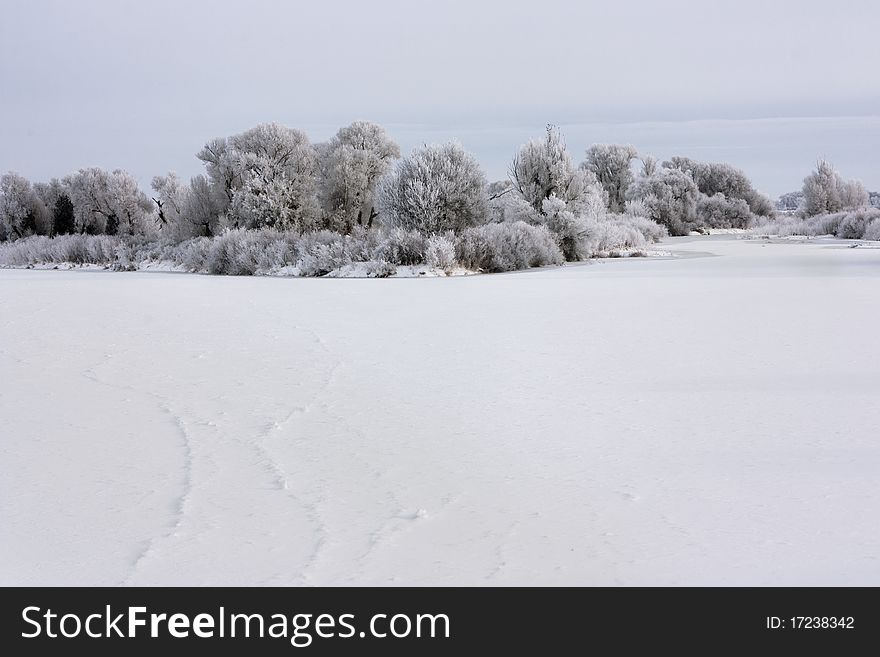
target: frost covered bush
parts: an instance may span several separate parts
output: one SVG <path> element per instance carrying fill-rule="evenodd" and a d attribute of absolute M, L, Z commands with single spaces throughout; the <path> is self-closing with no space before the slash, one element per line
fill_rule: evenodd
<path fill-rule="evenodd" d="M 328 244 L 317 244 L 313 246 L 301 256 L 296 265 L 301 276 L 323 276 L 335 270 L 352 263 L 351 257 L 343 241 L 339 240 Z"/>
<path fill-rule="evenodd" d="M 510 271 L 547 265 L 562 265 L 564 258 L 551 232 L 544 226 L 535 226 L 522 222 L 490 224 L 462 231 L 456 238 L 456 256 L 459 263 L 467 269 L 494 272 Z"/>
<path fill-rule="evenodd" d="M 745 200 L 738 198 L 727 198 L 723 193 L 719 192 L 711 196 L 702 196 L 697 205 L 696 213 L 698 225 L 710 228 L 722 228 L 726 229 L 733 228 L 743 229 L 747 228 L 752 224 L 753 216 L 748 204 Z"/>
<path fill-rule="evenodd" d="M 207 268 L 206 264 L 211 249 L 212 239 L 208 237 L 197 237 L 182 242 L 173 249 L 169 255 L 169 260 L 191 272 L 206 272 Z"/>
<path fill-rule="evenodd" d="M 876 241 L 880 241 L 880 217 L 879 217 L 872 220 L 866 227 L 862 239 Z"/>
<path fill-rule="evenodd" d="M 799 217 L 787 215 L 784 215 L 754 228 L 752 232 L 765 235 L 775 235 L 783 237 L 796 235 L 811 236 L 834 234 L 836 227 L 830 233 L 826 231 L 822 232 L 819 222 Z"/>
<path fill-rule="evenodd" d="M 249 246 L 246 242 L 247 236 L 247 231 L 241 230 L 229 230 L 218 237 L 212 242 L 206 263 L 208 273 L 228 275 L 252 275 L 257 268 L 251 261 L 253 255 Z"/>
<path fill-rule="evenodd" d="M 544 219 L 544 224 L 554 236 L 565 260 L 570 261 L 579 261 L 590 257 L 591 252 L 587 236 L 589 219 L 581 214 L 576 214 L 568 209 L 565 202 L 554 195 L 542 202 L 542 215 Z"/>
<path fill-rule="evenodd" d="M 588 223 L 584 239 L 585 247 L 590 257 L 605 256 L 616 254 L 624 250 L 640 250 L 647 246 L 648 240 L 635 223 L 628 218 L 615 219 L 610 218 L 603 220 L 593 220 Z"/>
<path fill-rule="evenodd" d="M 460 230 L 484 223 L 487 219 L 486 180 L 476 159 L 455 142 L 416 149 L 410 156 L 400 160 L 394 170 L 381 181 L 378 192 L 378 201 L 383 225 L 428 233 Z"/>
<path fill-rule="evenodd" d="M 872 208 L 861 208 L 850 212 L 841 212 L 808 217 L 798 217 L 786 216 L 764 224 L 755 229 L 756 233 L 769 235 L 790 236 L 794 235 L 813 236 L 831 235 L 845 239 L 877 239 L 877 235 L 880 230 L 880 209 Z"/>
<path fill-rule="evenodd" d="M 206 273 L 229 275 L 252 275 L 260 273 L 268 273 L 286 266 L 293 265 L 298 254 L 299 237 L 294 233 L 268 230 L 262 231 L 250 231 L 242 229 L 232 229 L 209 241 L 204 267 Z"/>
<path fill-rule="evenodd" d="M 869 225 L 880 220 L 880 210 L 871 208 L 863 208 L 844 214 L 839 223 L 836 235 L 841 238 L 848 239 L 871 239 L 865 237 Z"/>
<path fill-rule="evenodd" d="M 349 233 L 343 236 L 344 242 L 352 260 L 356 262 L 366 262 L 374 259 L 380 248 L 381 242 L 381 238 L 378 230 L 370 230 L 356 224 Z"/>
<path fill-rule="evenodd" d="M 375 261 L 388 263 L 385 258 L 375 255 L 381 251 L 381 243 L 375 232 L 356 227 L 349 236 L 326 230 L 304 234 L 299 240 L 297 250 L 299 257 L 296 264 L 301 276 L 322 276 L 353 263 L 361 263 Z"/>
<path fill-rule="evenodd" d="M 365 275 L 369 278 L 384 278 L 395 275 L 398 269 L 393 264 L 383 260 L 371 260 L 364 263 L 364 269 Z"/>
<path fill-rule="evenodd" d="M 454 239 L 454 234 L 450 232 L 444 235 L 433 235 L 428 238 L 426 244 L 425 259 L 425 263 L 429 268 L 447 272 L 451 271 L 456 265 L 456 253 Z"/>
<path fill-rule="evenodd" d="M 379 245 L 375 253 L 376 257 L 397 265 L 416 265 L 424 262 L 427 243 L 427 238 L 423 233 L 417 230 L 409 230 L 402 228 L 391 228 L 391 229 L 383 231 Z"/>
<path fill-rule="evenodd" d="M 668 232 L 666 228 L 642 215 L 635 215 L 626 214 L 612 216 L 613 220 L 630 226 L 642 234 L 648 243 L 657 243 L 668 236 Z"/>
<path fill-rule="evenodd" d="M 3 244 L 0 248 L 0 266 L 15 267 L 26 267 L 49 264 L 70 264 L 77 265 L 90 264 L 106 266 L 117 261 L 121 239 L 113 236 L 73 234 L 51 238 L 43 236 L 36 236 Z"/>

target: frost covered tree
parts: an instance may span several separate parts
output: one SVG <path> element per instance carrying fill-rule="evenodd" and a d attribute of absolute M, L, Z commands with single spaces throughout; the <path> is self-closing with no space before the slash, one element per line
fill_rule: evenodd
<path fill-rule="evenodd" d="M 302 232 L 317 228 L 318 215 L 314 195 L 314 186 L 312 181 L 307 182 L 301 178 L 291 179 L 283 172 L 276 175 L 249 175 L 244 184 L 235 194 L 228 215 L 231 226 L 252 229 L 272 228 L 280 230 L 294 230 Z"/>
<path fill-rule="evenodd" d="M 843 207 L 840 194 L 843 183 L 842 179 L 829 162 L 821 160 L 817 164 L 817 169 L 804 179 L 803 190 L 803 212 L 809 216 L 840 211 Z"/>
<path fill-rule="evenodd" d="M 708 197 L 718 194 L 723 194 L 726 199 L 731 200 L 741 199 L 746 202 L 751 212 L 756 215 L 767 216 L 773 215 L 774 207 L 772 201 L 767 197 L 756 190 L 747 176 L 742 170 L 725 163 L 710 163 L 697 161 L 690 158 L 677 156 L 664 163 L 665 167 L 678 169 L 687 173 L 692 177 L 700 192 Z"/>
<path fill-rule="evenodd" d="M 543 213 L 543 202 L 553 196 L 569 204 L 576 204 L 585 196 L 593 192 L 590 184 L 595 182 L 595 177 L 584 169 L 575 169 L 559 130 L 554 126 L 548 124 L 544 139 L 534 139 L 522 146 L 512 162 L 509 172 L 511 181 L 520 195 L 538 213 Z"/>
<path fill-rule="evenodd" d="M 866 207 L 869 203 L 869 197 L 864 187 L 858 181 L 845 181 L 828 161 L 820 160 L 815 171 L 805 178 L 802 191 L 803 195 L 802 211 L 808 216 L 838 212 L 842 210 Z"/>
<path fill-rule="evenodd" d="M 695 224 L 697 204 L 700 198 L 700 193 L 692 177 L 687 173 L 676 168 L 661 167 L 650 176 L 638 178 L 627 191 L 630 200 L 641 201 L 641 206 L 647 213 L 647 217 L 666 227 L 671 235 L 686 235 Z"/>
<path fill-rule="evenodd" d="M 235 190 L 241 187 L 243 176 L 242 163 L 238 154 L 231 147 L 228 138 L 216 138 L 209 141 L 196 155 L 205 164 L 208 178 L 226 196 L 226 205 L 231 204 Z"/>
<path fill-rule="evenodd" d="M 589 221 L 584 215 L 575 213 L 570 210 L 565 202 L 553 195 L 552 195 L 542 203 L 542 214 L 545 218 L 544 224 L 552 233 L 566 261 L 579 261 L 589 257 L 585 239 L 588 233 Z"/>
<path fill-rule="evenodd" d="M 0 239 L 16 239 L 35 234 L 49 234 L 51 230 L 51 215 L 31 184 L 25 177 L 13 172 L 9 172 L 0 177 Z"/>
<path fill-rule="evenodd" d="M 380 125 L 364 121 L 357 121 L 341 129 L 330 141 L 319 148 L 318 165 L 319 170 L 318 193 L 322 208 L 326 214 L 328 226 L 346 234 L 356 225 L 371 227 L 378 214 L 376 207 L 376 188 L 379 181 L 387 172 L 395 159 L 400 157 L 399 147 Z"/>
<path fill-rule="evenodd" d="M 151 197 L 157 208 L 159 226 L 163 231 L 174 232 L 181 222 L 181 213 L 187 192 L 185 183 L 173 171 L 163 176 L 155 176 L 150 183 L 155 194 Z"/>
<path fill-rule="evenodd" d="M 159 211 L 159 222 L 163 233 L 178 241 L 194 237 L 211 237 L 218 234 L 227 198 L 222 189 L 208 181 L 205 176 L 195 176 L 187 185 L 173 171 L 165 176 L 158 176 L 153 179 L 152 186 L 155 193 L 153 200 Z"/>
<path fill-rule="evenodd" d="M 392 171 L 381 180 L 378 192 L 378 201 L 383 225 L 431 233 L 441 233 L 450 230 L 457 231 L 487 222 L 486 180 L 476 159 L 455 142 L 441 145 L 425 146 L 399 161 Z"/>
<path fill-rule="evenodd" d="M 797 211 L 802 207 L 804 198 L 802 190 L 783 194 L 776 200 L 776 209 L 782 212 L 793 212 Z"/>
<path fill-rule="evenodd" d="M 841 188 L 841 202 L 844 209 L 856 209 L 868 207 L 870 204 L 869 194 L 863 184 L 857 180 L 850 180 L 844 182 Z"/>
<path fill-rule="evenodd" d="M 140 234 L 148 234 L 154 231 L 156 227 L 152 204 L 148 196 L 139 188 L 137 180 L 128 172 L 118 169 L 111 172 L 109 176 L 109 207 L 118 220 L 118 233 L 123 234 L 133 235 Z"/>
<path fill-rule="evenodd" d="M 227 198 L 221 188 L 212 184 L 203 176 L 196 176 L 187 184 L 173 172 L 166 175 L 154 177 L 152 183 L 154 193 L 153 200 L 158 209 L 159 224 L 164 234 L 177 241 L 194 237 L 215 235 L 218 231 L 222 215 L 226 207 Z"/>
<path fill-rule="evenodd" d="M 228 221 L 232 227 L 255 228 L 269 227 L 281 229 L 307 230 L 315 227 L 319 212 L 316 191 L 316 152 L 304 132 L 275 123 L 266 123 L 229 138 L 211 140 L 197 155 L 205 163 L 209 178 L 226 196 Z"/>
<path fill-rule="evenodd" d="M 656 173 L 658 166 L 656 158 L 650 155 L 644 155 L 639 158 L 642 164 L 640 174 L 643 177 L 650 177 Z"/>
<path fill-rule="evenodd" d="M 213 185 L 203 176 L 199 175 L 192 178 L 184 198 L 181 211 L 181 231 L 183 236 L 198 236 L 211 237 L 216 235 L 220 232 L 221 218 L 226 199 L 223 190 Z"/>
<path fill-rule="evenodd" d="M 53 178 L 47 183 L 34 183 L 34 189 L 40 199 L 47 209 L 49 214 L 49 229 L 46 234 L 53 235 L 60 235 L 69 234 L 75 232 L 73 207 L 66 189 L 59 179 Z"/>
<path fill-rule="evenodd" d="M 614 213 L 623 212 L 626 202 L 626 193 L 634 178 L 632 168 L 633 161 L 638 157 L 638 151 L 631 145 L 595 144 L 587 150 L 585 159 L 581 167 L 591 172 L 608 195 L 608 209 Z"/>
<path fill-rule="evenodd" d="M 62 180 L 73 207 L 75 230 L 81 233 L 114 235 L 118 233 L 131 235 L 151 233 L 155 228 L 152 212 L 153 205 L 149 198 L 139 188 L 137 182 L 131 174 L 119 169 L 109 172 L 96 168 L 85 168 L 67 176 Z"/>
<path fill-rule="evenodd" d="M 72 201 L 67 193 L 63 193 L 58 196 L 52 209 L 53 217 L 53 235 L 62 235 L 74 233 L 76 229 L 75 220 L 75 213 Z"/>
<path fill-rule="evenodd" d="M 538 216 L 533 207 L 522 197 L 509 179 L 498 181 L 488 184 L 487 191 L 489 221 L 495 223 L 524 221 L 530 223 L 544 223 L 543 219 L 538 220 Z"/>

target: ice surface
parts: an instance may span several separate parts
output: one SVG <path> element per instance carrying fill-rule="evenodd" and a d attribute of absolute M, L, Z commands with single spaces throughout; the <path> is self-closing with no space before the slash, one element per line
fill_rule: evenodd
<path fill-rule="evenodd" d="M 467 585 L 807 584 L 880 585 L 880 249 L 850 248 L 825 240 L 769 242 L 724 236 L 672 239 L 661 245 L 678 257 L 604 261 L 510 274 L 424 279 L 352 280 L 213 277 L 171 273 L 0 270 L 0 584 Z"/>

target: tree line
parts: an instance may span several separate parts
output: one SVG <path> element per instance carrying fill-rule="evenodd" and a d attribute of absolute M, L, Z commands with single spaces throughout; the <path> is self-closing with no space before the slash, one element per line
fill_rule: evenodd
<path fill-rule="evenodd" d="M 728 164 L 703 162 L 681 156 L 660 162 L 628 145 L 596 144 L 587 148 L 581 161 L 576 164 L 558 128 L 549 125 L 542 136 L 526 142 L 513 156 L 506 179 L 489 183 L 475 157 L 456 142 L 422 146 L 403 158 L 398 145 L 380 125 L 358 120 L 338 131 L 328 142 L 312 143 L 304 132 L 275 123 L 262 124 L 236 135 L 210 140 L 197 154 L 206 171 L 186 181 L 172 172 L 153 178 L 149 194 L 140 189 L 135 178 L 125 171 L 85 167 L 60 179 L 34 183 L 11 171 L 0 178 L 0 241 L 14 241 L 34 235 L 57 236 L 69 234 L 127 236 L 177 243 L 196 238 L 214 238 L 228 231 L 278 231 L 304 235 L 324 230 L 345 237 L 357 231 L 414 231 L 426 236 L 452 236 L 493 223 L 503 226 L 493 234 L 501 235 L 517 222 L 548 231 L 565 260 L 578 260 L 595 254 L 598 241 L 635 231 L 651 242 L 666 232 L 674 236 L 709 228 L 745 228 L 772 220 L 777 207 L 755 188 L 744 172 Z M 843 180 L 830 164 L 822 161 L 806 179 L 796 208 L 806 217 L 869 205 L 869 196 L 859 182 Z"/>

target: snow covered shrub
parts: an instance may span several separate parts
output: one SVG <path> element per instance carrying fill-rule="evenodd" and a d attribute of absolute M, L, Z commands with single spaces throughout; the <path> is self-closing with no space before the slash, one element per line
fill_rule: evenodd
<path fill-rule="evenodd" d="M 235 275 L 244 274 L 253 274 L 253 271 L 242 270 L 239 265 L 243 252 L 241 243 L 245 230 L 229 230 L 213 240 L 209 252 L 207 260 L 207 272 L 213 274 Z"/>
<path fill-rule="evenodd" d="M 880 241 L 880 218 L 874 218 L 871 222 L 867 224 L 862 239 L 876 241 Z"/>
<path fill-rule="evenodd" d="M 133 247 L 120 241 L 114 249 L 114 258 L 111 264 L 111 269 L 115 271 L 136 271 L 138 268 L 138 261 L 134 253 Z"/>
<path fill-rule="evenodd" d="M 359 225 L 355 225 L 351 230 L 350 234 L 344 235 L 343 239 L 347 250 L 353 262 L 366 262 L 372 260 L 377 252 L 380 248 L 381 243 L 379 231 L 375 229 L 368 229 Z"/>
<path fill-rule="evenodd" d="M 112 236 L 75 234 L 50 238 L 43 236 L 34 236 L 0 245 L 0 265 L 12 267 L 32 266 L 46 264 L 70 264 L 79 265 L 90 264 L 104 266 L 111 265 L 119 260 L 121 255 L 128 259 L 131 251 L 121 251 L 119 246 L 125 243 L 118 237 Z"/>
<path fill-rule="evenodd" d="M 12 242 L 7 242 L 0 244 L 0 267 L 27 267 L 42 262 L 52 262 L 48 259 L 50 239 L 42 237 L 33 237 Z"/>
<path fill-rule="evenodd" d="M 841 222 L 846 215 L 843 213 L 831 213 L 808 218 L 806 222 L 807 229 L 805 234 L 814 236 L 829 235 L 838 235 Z"/>
<path fill-rule="evenodd" d="M 864 239 L 869 225 L 880 220 L 880 210 L 874 209 L 862 208 L 849 213 L 845 213 L 840 222 L 836 233 L 838 237 L 846 239 Z"/>
<path fill-rule="evenodd" d="M 545 219 L 545 224 L 555 237 L 565 260 L 570 261 L 578 261 L 590 257 L 590 251 L 587 239 L 587 227 L 588 221 L 584 216 L 576 214 L 567 208 L 566 203 L 554 195 L 542 202 L 542 214 Z"/>
<path fill-rule="evenodd" d="M 747 228 L 752 224 L 753 216 L 748 204 L 745 200 L 737 198 L 727 198 L 723 193 L 719 192 L 711 196 L 702 195 L 696 209 L 698 225 L 710 228 L 718 228 L 722 229 L 735 228 L 743 229 Z"/>
<path fill-rule="evenodd" d="M 352 262 L 350 255 L 345 247 L 345 243 L 341 239 L 328 244 L 317 244 L 310 248 L 299 260 L 296 265 L 301 276 L 316 277 L 325 275 Z"/>
<path fill-rule="evenodd" d="M 208 237 L 196 237 L 180 243 L 171 253 L 169 259 L 175 264 L 183 267 L 190 272 L 201 272 L 208 273 L 207 263 L 210 252 L 213 239 Z"/>
<path fill-rule="evenodd" d="M 861 208 L 848 212 L 840 212 L 807 217 L 802 218 L 798 217 L 786 216 L 757 227 L 754 231 L 761 234 L 787 236 L 794 235 L 815 236 L 832 235 L 845 239 L 876 239 L 867 235 L 876 235 L 874 226 L 880 221 L 880 209 L 868 208 Z"/>
<path fill-rule="evenodd" d="M 544 226 L 535 226 L 520 222 L 490 224 L 465 230 L 458 235 L 456 241 L 456 258 L 465 268 L 490 272 L 510 271 L 553 264 L 560 265 L 564 263 L 564 258 L 551 232 Z"/>
<path fill-rule="evenodd" d="M 781 215 L 776 218 L 764 222 L 752 228 L 752 233 L 760 235 L 775 235 L 782 236 L 799 235 L 804 235 L 805 220 L 789 215 Z"/>
<path fill-rule="evenodd" d="M 267 273 L 285 266 L 292 265 L 297 254 L 298 238 L 297 233 L 267 230 L 261 231 L 249 231 L 241 229 L 231 229 L 210 241 L 204 267 L 210 274 L 239 275 L 252 275 L 260 273 Z"/>
<path fill-rule="evenodd" d="M 385 260 L 396 265 L 416 265 L 424 262 L 427 243 L 426 235 L 417 230 L 409 230 L 402 228 L 393 228 L 383 231 L 379 239 L 379 243 L 375 251 L 376 258 Z"/>
<path fill-rule="evenodd" d="M 593 220 L 588 223 L 584 240 L 585 248 L 588 252 L 590 257 L 603 257 L 618 253 L 622 250 L 641 249 L 647 246 L 647 240 L 640 230 L 627 218 L 610 218 L 603 220 Z"/>
<path fill-rule="evenodd" d="M 655 222 L 640 215 L 626 215 L 612 215 L 610 218 L 619 223 L 627 224 L 642 234 L 647 242 L 656 243 L 669 236 L 666 228 Z"/>
<path fill-rule="evenodd" d="M 431 233 L 462 229 L 484 223 L 487 219 L 486 180 L 476 159 L 455 142 L 416 149 L 410 156 L 399 161 L 394 170 L 381 181 L 378 192 L 378 201 L 383 225 Z"/>
<path fill-rule="evenodd" d="M 365 275 L 369 278 L 386 278 L 395 274 L 396 274 L 397 270 L 393 264 L 383 260 L 370 260 L 363 264 Z"/>
<path fill-rule="evenodd" d="M 456 255 L 454 239 L 454 234 L 450 232 L 444 235 L 432 235 L 427 239 L 425 255 L 425 264 L 432 269 L 449 272 L 456 266 Z"/>
<path fill-rule="evenodd" d="M 626 202 L 623 215 L 624 214 L 631 217 L 640 217 L 644 218 L 648 216 L 650 209 L 644 201 L 640 199 L 633 199 Z"/>

